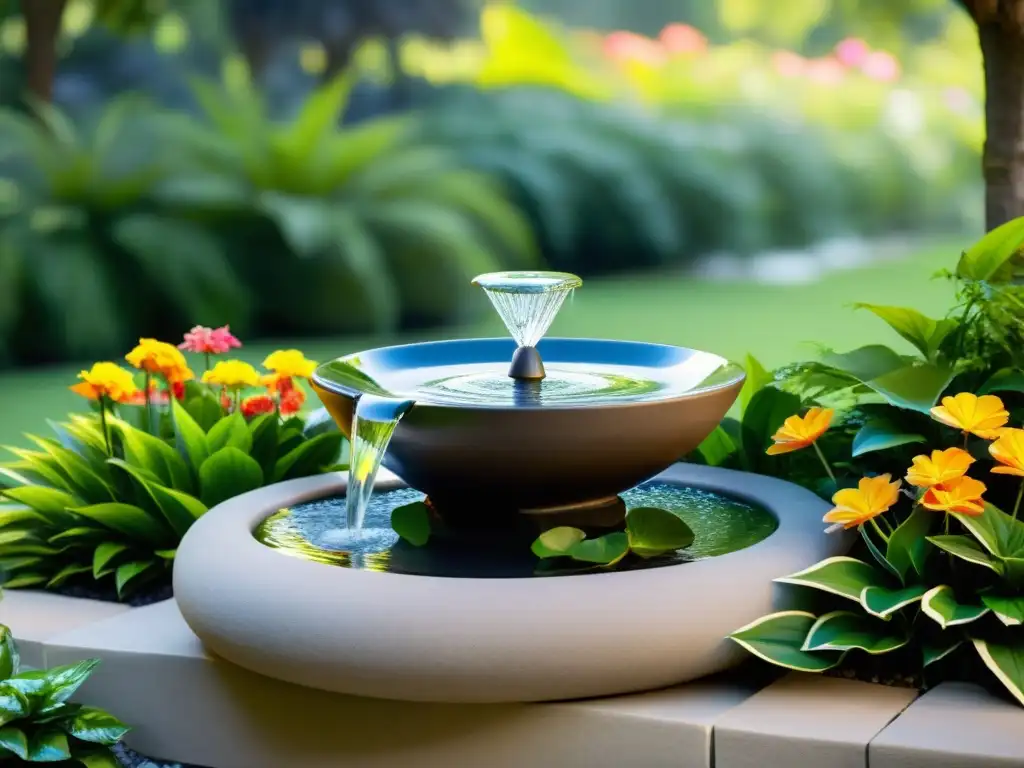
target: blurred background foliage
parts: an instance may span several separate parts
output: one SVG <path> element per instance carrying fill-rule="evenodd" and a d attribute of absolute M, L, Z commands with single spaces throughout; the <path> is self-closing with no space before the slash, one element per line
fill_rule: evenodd
<path fill-rule="evenodd" d="M 194 323 L 224 324 L 249 337 L 380 332 L 462 322 L 484 307 L 467 278 L 486 270 L 544 265 L 589 276 L 620 271 L 684 269 L 700 256 L 808 246 L 828 239 L 922 232 L 955 234 L 981 229 L 978 158 L 983 137 L 980 55 L 972 22 L 950 0 L 714 0 L 521 0 L 517 3 L 464 0 L 0 0 L 0 361 L 5 365 L 113 355 L 139 335 L 173 337 Z M 25 11 L 30 5 L 53 29 L 48 39 Z"/>

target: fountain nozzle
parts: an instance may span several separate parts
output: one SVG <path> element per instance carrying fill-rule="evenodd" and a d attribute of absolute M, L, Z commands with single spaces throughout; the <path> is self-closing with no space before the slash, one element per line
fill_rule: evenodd
<path fill-rule="evenodd" d="M 530 346 L 521 346 L 516 349 L 511 362 L 508 375 L 514 379 L 524 381 L 538 381 L 544 379 L 546 375 L 542 359 L 536 347 Z"/>
<path fill-rule="evenodd" d="M 473 284 L 483 288 L 518 346 L 513 357 L 508 376 L 519 381 L 541 381 L 546 375 L 542 359 L 536 347 L 554 319 L 566 296 L 583 283 L 576 275 L 559 272 L 535 272 L 520 271 L 484 274 L 474 279 Z"/>

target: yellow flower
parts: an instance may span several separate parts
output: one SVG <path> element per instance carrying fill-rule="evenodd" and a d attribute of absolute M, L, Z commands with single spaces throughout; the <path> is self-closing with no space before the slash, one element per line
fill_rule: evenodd
<path fill-rule="evenodd" d="M 984 502 L 981 497 L 988 490 L 983 483 L 973 478 L 963 476 L 941 487 L 934 487 L 927 490 L 921 501 L 922 505 L 928 509 L 939 511 L 954 512 L 976 517 L 984 512 Z"/>
<path fill-rule="evenodd" d="M 211 370 L 204 372 L 202 379 L 203 383 L 222 386 L 234 390 L 249 387 L 260 386 L 260 377 L 258 373 L 250 364 L 237 360 L 219 361 Z"/>
<path fill-rule="evenodd" d="M 816 442 L 829 428 L 834 413 L 833 409 L 813 407 L 803 417 L 796 415 L 787 418 L 783 425 L 772 437 L 775 444 L 767 449 L 767 455 L 775 455 L 787 453 L 799 450 L 809 446 Z"/>
<path fill-rule="evenodd" d="M 307 378 L 311 377 L 317 366 L 316 362 L 306 359 L 301 351 L 293 349 L 288 350 L 278 350 L 269 355 L 263 362 L 263 366 L 274 373 L 278 378 L 289 377 L 298 377 Z"/>
<path fill-rule="evenodd" d="M 989 452 L 994 459 L 1002 465 L 992 468 L 992 473 L 1014 475 L 1024 478 L 1024 430 L 1012 428 L 1007 428 L 1000 431 L 998 439 L 989 446 Z"/>
<path fill-rule="evenodd" d="M 970 433 L 982 438 L 991 440 L 998 438 L 1000 429 L 1006 425 L 1009 416 L 1001 399 L 993 395 L 984 395 L 980 397 L 968 392 L 964 392 L 952 397 L 943 397 L 941 405 L 932 408 L 931 413 L 934 418 L 942 423 L 966 433 Z"/>
<path fill-rule="evenodd" d="M 847 529 L 858 526 L 884 513 L 898 501 L 901 481 L 892 482 L 889 473 L 875 477 L 861 479 L 856 489 L 849 488 L 838 491 L 831 499 L 835 507 L 823 517 L 824 522 L 840 524 Z"/>
<path fill-rule="evenodd" d="M 152 374 L 162 375 L 172 382 L 183 382 L 194 378 L 194 374 L 189 368 L 183 355 L 177 347 L 151 338 L 141 338 L 138 345 L 126 356 L 126 360 L 134 367 Z"/>
<path fill-rule="evenodd" d="M 78 376 L 83 381 L 69 388 L 75 393 L 92 400 L 107 398 L 118 403 L 139 391 L 130 372 L 111 362 L 100 362 L 94 364 L 89 371 L 81 371 Z"/>
<path fill-rule="evenodd" d="M 945 484 L 965 475 L 970 466 L 975 460 L 969 453 L 959 448 L 953 447 L 945 450 L 933 450 L 930 455 L 919 455 L 914 458 L 912 467 L 907 472 L 906 479 L 909 484 L 922 488 L 928 488 Z"/>

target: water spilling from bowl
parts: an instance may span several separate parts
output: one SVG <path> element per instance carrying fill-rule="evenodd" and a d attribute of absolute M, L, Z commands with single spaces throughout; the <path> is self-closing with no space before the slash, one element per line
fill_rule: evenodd
<path fill-rule="evenodd" d="M 556 272 L 500 272 L 481 275 L 474 279 L 473 284 L 482 287 L 518 347 L 535 347 L 550 327 L 568 294 L 582 285 L 582 280 L 573 274 Z"/>

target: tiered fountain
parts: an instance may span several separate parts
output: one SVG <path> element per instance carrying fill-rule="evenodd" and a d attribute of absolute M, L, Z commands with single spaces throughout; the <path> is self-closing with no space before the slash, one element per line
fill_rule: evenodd
<path fill-rule="evenodd" d="M 533 701 L 604 695 L 669 685 L 720 670 L 738 658 L 724 635 L 778 606 L 770 579 L 844 550 L 847 541 L 821 533 L 821 500 L 793 485 L 753 475 L 673 463 L 696 447 L 719 423 L 742 387 L 743 371 L 718 356 L 680 347 L 621 341 L 543 338 L 564 300 L 582 281 L 565 273 L 521 272 L 484 275 L 476 279 L 503 319 L 513 339 L 473 339 L 387 347 L 344 357 L 319 367 L 313 387 L 352 445 L 351 468 L 344 496 L 296 498 L 284 510 L 259 504 L 260 492 L 230 502 L 205 516 L 190 531 L 178 551 L 174 589 L 184 617 L 210 650 L 242 666 L 302 685 L 358 695 L 426 701 Z M 636 509 L 654 506 L 683 520 L 694 533 L 693 543 L 676 551 L 621 558 L 611 565 L 560 557 L 539 561 L 530 544 L 542 532 L 573 527 L 590 537 L 621 531 Z M 432 534 L 426 544 L 401 540 L 391 526 L 392 512 L 420 501 L 429 514 Z M 394 474 L 377 479 L 381 464 Z"/>

